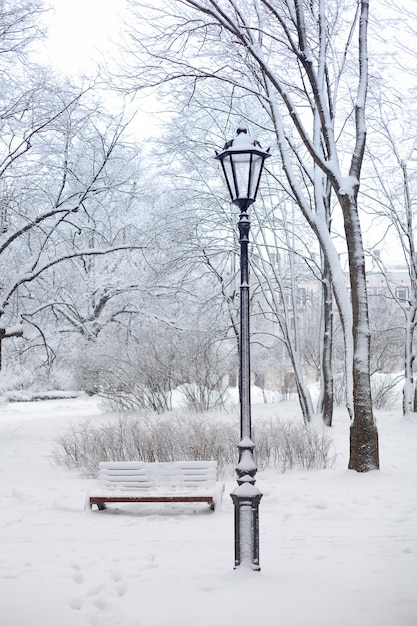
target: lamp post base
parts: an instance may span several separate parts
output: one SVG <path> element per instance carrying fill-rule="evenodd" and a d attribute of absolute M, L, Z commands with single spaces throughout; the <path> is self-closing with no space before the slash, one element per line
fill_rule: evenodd
<path fill-rule="evenodd" d="M 234 507 L 235 539 L 235 563 L 234 570 L 244 565 L 255 571 L 260 571 L 259 558 L 259 504 L 263 494 L 252 483 L 242 483 L 231 494 Z"/>

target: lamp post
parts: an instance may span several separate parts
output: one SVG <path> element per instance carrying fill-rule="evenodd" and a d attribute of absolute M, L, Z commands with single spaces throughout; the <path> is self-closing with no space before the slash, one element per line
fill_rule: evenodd
<path fill-rule="evenodd" d="M 222 152 L 214 157 L 220 161 L 233 204 L 237 205 L 240 210 L 238 226 L 240 249 L 240 331 L 239 364 L 240 426 L 239 458 L 236 470 L 238 485 L 231 494 L 234 506 L 235 542 L 235 568 L 245 565 L 256 571 L 260 571 L 259 560 L 259 505 L 262 495 L 255 485 L 255 477 L 257 469 L 254 457 L 254 444 L 251 438 L 251 434 L 250 360 L 249 269 L 248 250 L 250 227 L 248 208 L 255 202 L 265 159 L 270 156 L 269 151 L 264 151 L 258 142 L 253 140 L 248 134 L 246 128 L 238 128 L 236 137 L 226 143 Z"/>

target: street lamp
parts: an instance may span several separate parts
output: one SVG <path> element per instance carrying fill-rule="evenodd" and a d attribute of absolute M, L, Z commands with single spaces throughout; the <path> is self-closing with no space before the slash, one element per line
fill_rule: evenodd
<path fill-rule="evenodd" d="M 257 469 L 254 457 L 254 444 L 251 438 L 250 355 L 249 274 L 248 250 L 250 226 L 248 207 L 255 202 L 265 159 L 270 156 L 269 149 L 265 152 L 258 142 L 253 140 L 248 134 L 246 128 L 238 128 L 236 137 L 226 143 L 222 152 L 214 157 L 220 161 L 233 204 L 237 205 L 240 210 L 238 226 L 240 249 L 240 334 L 239 367 L 240 423 L 239 460 L 236 469 L 238 485 L 231 494 L 234 505 L 235 519 L 235 568 L 245 565 L 256 571 L 260 571 L 259 560 L 259 505 L 262 495 L 255 485 L 255 477 Z"/>

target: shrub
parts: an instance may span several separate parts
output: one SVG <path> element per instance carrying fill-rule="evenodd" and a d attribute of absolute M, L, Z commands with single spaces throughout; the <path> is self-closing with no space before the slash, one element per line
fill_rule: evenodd
<path fill-rule="evenodd" d="M 222 386 L 222 381 L 229 368 L 227 355 L 223 354 L 219 346 L 214 342 L 210 331 L 183 331 L 162 325 L 162 327 L 141 327 L 139 337 L 125 346 L 117 338 L 101 336 L 95 343 L 86 343 L 80 350 L 75 366 L 75 377 L 80 387 L 88 393 L 93 393 L 105 398 L 107 409 L 120 413 L 148 410 L 161 414 L 172 409 L 172 395 L 175 390 L 179 390 L 187 406 L 193 410 L 203 412 L 223 405 L 225 391 Z"/>
<path fill-rule="evenodd" d="M 276 468 L 283 472 L 294 469 L 323 469 L 329 467 L 334 463 L 335 457 L 332 441 L 330 437 L 330 431 L 323 426 L 307 425 L 295 422 L 271 420 L 257 425 L 254 436 L 258 466 L 261 470 L 271 466 Z"/>
<path fill-rule="evenodd" d="M 398 384 L 405 379 L 403 374 L 385 374 L 375 373 L 371 378 L 371 387 L 373 406 L 376 409 L 387 409 L 391 407 L 399 401 L 401 397 L 401 391 Z"/>
<path fill-rule="evenodd" d="M 220 475 L 232 474 L 237 461 L 238 427 L 227 421 L 208 417 L 161 417 L 144 415 L 140 417 L 121 417 L 116 422 L 99 425 L 88 422 L 72 427 L 56 439 L 53 454 L 54 463 L 78 470 L 86 477 L 96 477 L 99 461 L 133 461 L 160 462 L 184 460 L 217 460 Z M 257 425 L 253 435 L 258 468 L 262 470 L 273 467 L 282 472 L 292 469 L 317 469 L 330 467 L 334 460 L 333 448 L 328 429 L 270 419 Z"/>
<path fill-rule="evenodd" d="M 401 392 L 399 384 L 404 378 L 404 374 L 385 374 L 377 372 L 371 376 L 371 390 L 373 406 L 376 409 L 387 409 L 391 407 L 399 401 L 401 397 Z M 336 404 L 341 406 L 346 403 L 346 381 L 345 376 L 335 376 L 334 397 Z"/>

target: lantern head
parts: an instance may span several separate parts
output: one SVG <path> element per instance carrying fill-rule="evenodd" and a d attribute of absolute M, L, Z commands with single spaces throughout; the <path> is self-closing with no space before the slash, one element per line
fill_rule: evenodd
<path fill-rule="evenodd" d="M 249 136 L 246 128 L 238 127 L 236 137 L 226 143 L 222 152 L 216 154 L 215 158 L 221 162 L 222 167 L 231 198 L 233 204 L 238 205 L 241 210 L 246 211 L 251 204 L 255 202 L 265 159 L 271 156 L 269 150 L 264 151 L 258 141 L 254 140 Z"/>

